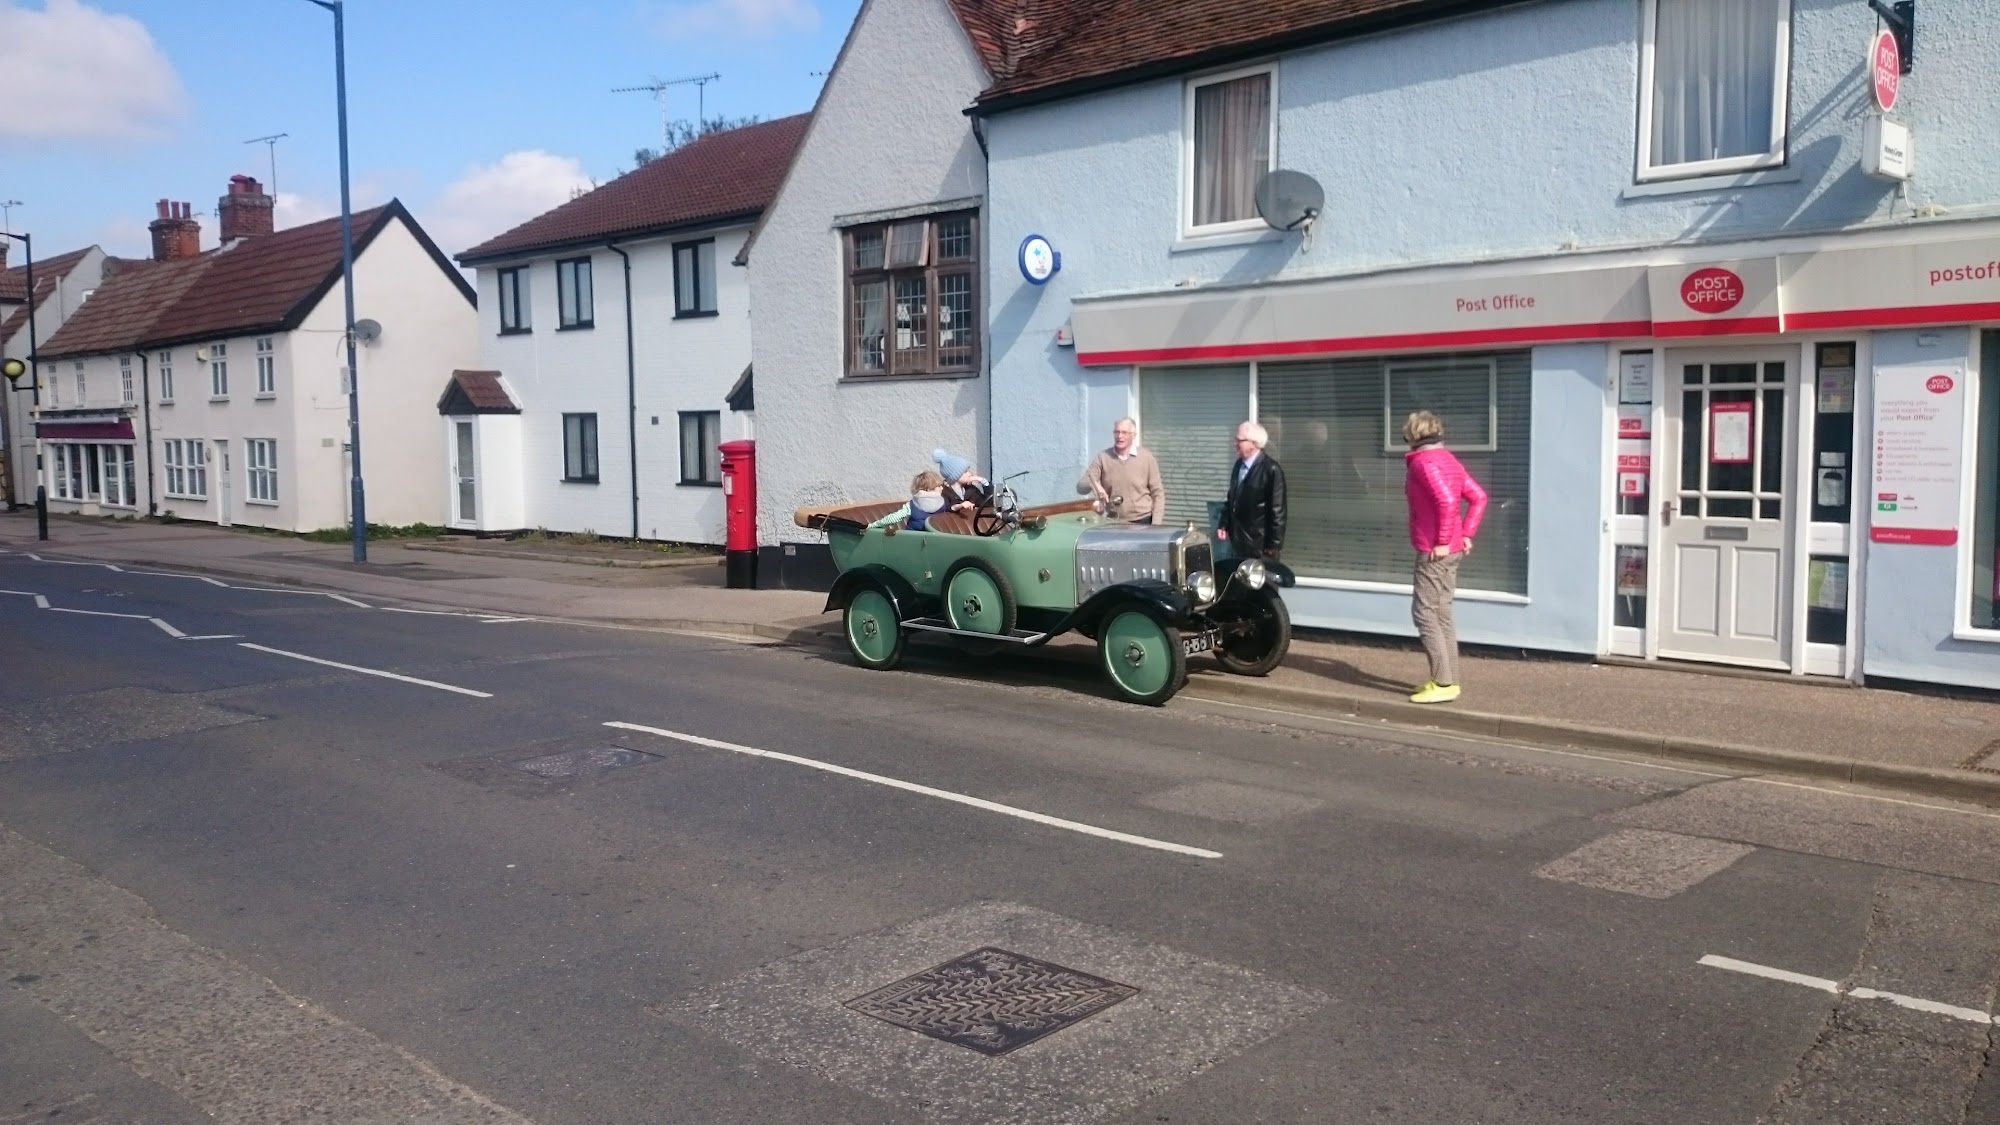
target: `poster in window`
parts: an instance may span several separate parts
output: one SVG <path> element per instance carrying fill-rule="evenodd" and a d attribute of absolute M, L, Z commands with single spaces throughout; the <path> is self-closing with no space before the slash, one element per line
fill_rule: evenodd
<path fill-rule="evenodd" d="M 1647 548 L 1643 546 L 1617 546 L 1616 553 L 1615 589 L 1618 596 L 1642 596 L 1646 595 L 1647 575 Z"/>
<path fill-rule="evenodd" d="M 1817 412 L 1824 414 L 1852 413 L 1854 409 L 1855 372 L 1852 367 L 1829 368 L 1821 367 L 1819 374 L 1817 401 Z"/>
<path fill-rule="evenodd" d="M 1883 366 L 1875 370 L 1875 440 L 1872 488 L 1876 499 L 1871 516 L 1872 542 L 1952 547 L 1958 540 L 1965 369 L 1961 363 Z"/>
<path fill-rule="evenodd" d="M 1828 559 L 1815 559 L 1810 562 L 1808 570 L 1808 598 L 1810 608 L 1837 611 L 1847 609 L 1847 564 L 1844 560 Z"/>
<path fill-rule="evenodd" d="M 1653 356 L 1649 353 L 1628 353 L 1621 357 L 1619 380 L 1619 404 L 1649 405 L 1653 400 Z"/>
<path fill-rule="evenodd" d="M 1752 461 L 1755 404 L 1751 402 L 1717 402 L 1710 405 L 1710 461 L 1714 464 L 1746 464 Z"/>

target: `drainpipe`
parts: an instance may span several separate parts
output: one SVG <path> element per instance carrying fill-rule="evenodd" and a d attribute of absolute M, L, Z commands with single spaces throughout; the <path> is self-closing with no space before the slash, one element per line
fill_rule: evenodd
<path fill-rule="evenodd" d="M 149 516 L 157 516 L 158 510 L 155 488 L 155 472 L 152 443 L 153 435 L 151 420 L 151 384 L 148 352 L 141 350 L 138 354 L 141 365 L 141 398 L 144 423 L 144 442 L 148 500 L 147 509 Z"/>
<path fill-rule="evenodd" d="M 627 358 L 628 422 L 628 458 L 630 469 L 631 539 L 640 539 L 640 502 L 636 428 L 636 361 L 633 322 L 632 270 L 629 255 L 616 245 L 607 243 L 607 248 L 620 255 L 623 262 L 625 329 Z"/>

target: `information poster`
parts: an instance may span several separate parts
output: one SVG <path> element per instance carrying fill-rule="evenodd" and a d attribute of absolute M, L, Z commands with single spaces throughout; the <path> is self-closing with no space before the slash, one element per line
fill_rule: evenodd
<path fill-rule="evenodd" d="M 1876 543 L 1952 546 L 1958 539 L 1965 375 L 1962 363 L 1886 366 L 1876 369 L 1871 538 Z"/>
<path fill-rule="evenodd" d="M 1755 404 L 1751 402 L 1716 402 L 1710 406 L 1710 424 L 1711 428 L 1710 461 L 1716 464 L 1744 464 L 1752 461 Z"/>
<path fill-rule="evenodd" d="M 1622 405 L 1637 405 L 1650 404 L 1653 400 L 1653 357 L 1651 353 L 1625 353 L 1621 358 L 1618 401 Z"/>

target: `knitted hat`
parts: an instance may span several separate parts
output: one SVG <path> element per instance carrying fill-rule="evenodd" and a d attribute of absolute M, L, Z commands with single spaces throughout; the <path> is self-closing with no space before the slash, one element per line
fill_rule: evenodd
<path fill-rule="evenodd" d="M 933 451 L 933 458 L 945 480 L 949 483 L 956 483 L 963 474 L 972 469 L 972 462 L 966 458 L 950 453 L 940 448 Z"/>

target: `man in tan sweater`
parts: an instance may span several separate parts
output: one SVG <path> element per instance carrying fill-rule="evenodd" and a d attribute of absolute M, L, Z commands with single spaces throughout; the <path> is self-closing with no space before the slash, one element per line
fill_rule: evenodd
<path fill-rule="evenodd" d="M 1094 493 L 1107 515 L 1138 524 L 1154 524 L 1165 520 L 1165 492 L 1158 463 L 1153 454 L 1137 445 L 1137 422 L 1129 417 L 1118 420 L 1114 425 L 1113 444 L 1094 458 L 1080 483 L 1079 491 Z"/>

